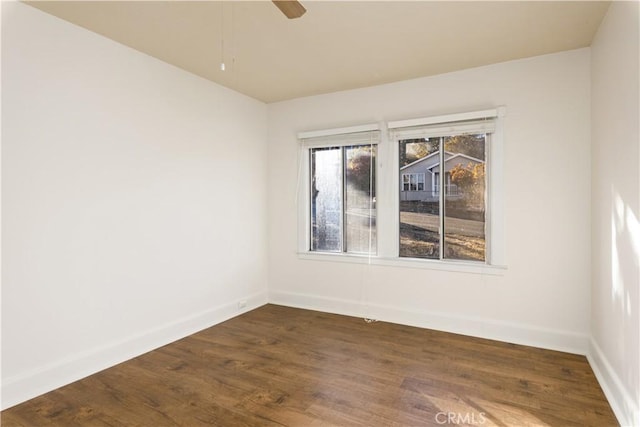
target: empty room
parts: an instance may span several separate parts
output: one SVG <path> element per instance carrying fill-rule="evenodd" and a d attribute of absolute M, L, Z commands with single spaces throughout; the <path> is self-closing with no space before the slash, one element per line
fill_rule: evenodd
<path fill-rule="evenodd" d="M 1 426 L 582 426 L 640 426 L 640 3 L 636 1 L 299 1 L 2 1 L 1 6 Z"/>

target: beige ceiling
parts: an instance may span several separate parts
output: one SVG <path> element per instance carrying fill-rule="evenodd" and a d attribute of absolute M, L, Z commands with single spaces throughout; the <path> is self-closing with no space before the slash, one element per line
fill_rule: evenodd
<path fill-rule="evenodd" d="M 270 102 L 427 76 L 526 57 L 589 46 L 608 7 L 608 2 L 584 1 L 433 2 L 421 1 L 303 1 L 308 13 L 297 20 L 288 20 L 270 1 L 165 1 L 55 1 L 27 2 L 33 6 L 198 75 L 265 102 Z M 220 64 L 224 59 L 226 71 L 220 71 Z"/>

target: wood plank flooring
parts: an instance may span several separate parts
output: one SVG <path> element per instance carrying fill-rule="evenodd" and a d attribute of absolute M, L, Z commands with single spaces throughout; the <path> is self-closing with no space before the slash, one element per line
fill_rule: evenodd
<path fill-rule="evenodd" d="M 581 356 L 381 322 L 367 323 L 361 319 L 266 304 L 260 308 L 4 411 L 1 415 L 2 426 L 303 426 L 434 426 L 443 425 L 522 426 L 614 426 L 618 424 L 585 358 Z"/>

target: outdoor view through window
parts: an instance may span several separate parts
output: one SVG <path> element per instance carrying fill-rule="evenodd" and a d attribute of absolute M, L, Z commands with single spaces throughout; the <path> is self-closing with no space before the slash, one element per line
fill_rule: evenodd
<path fill-rule="evenodd" d="M 399 140 L 400 208 L 400 257 L 485 261 L 485 182 L 485 158 L 486 134 L 476 134 Z"/>
<path fill-rule="evenodd" d="M 311 247 L 312 251 L 340 252 L 376 254 L 375 165 L 376 145 L 355 145 L 349 146 L 311 149 Z"/>

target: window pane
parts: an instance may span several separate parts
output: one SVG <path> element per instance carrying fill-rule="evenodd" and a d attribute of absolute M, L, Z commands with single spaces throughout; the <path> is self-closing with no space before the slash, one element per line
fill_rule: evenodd
<path fill-rule="evenodd" d="M 485 261 L 485 135 L 460 135 L 444 138 L 445 156 L 445 173 L 444 232 L 444 258 L 449 259 Z"/>
<path fill-rule="evenodd" d="M 346 183 L 345 188 L 346 241 L 346 252 L 359 253 L 376 253 L 376 218 L 375 195 L 375 166 L 376 146 L 352 146 L 345 148 Z"/>
<path fill-rule="evenodd" d="M 433 175 L 439 164 L 439 138 L 430 138 L 428 139 L 419 139 L 401 140 L 399 146 L 400 174 L 410 174 L 411 190 L 417 190 L 400 192 L 400 248 L 399 257 L 428 258 L 440 259 L 440 234 L 439 203 L 437 189 L 433 182 Z M 424 173 L 424 181 L 420 175 Z M 415 183 L 424 183 L 419 186 Z"/>
<path fill-rule="evenodd" d="M 335 147 L 331 148 L 320 148 L 311 150 L 311 250 L 337 252 L 341 251 L 342 231 L 341 196 L 342 181 L 341 148 Z"/>

